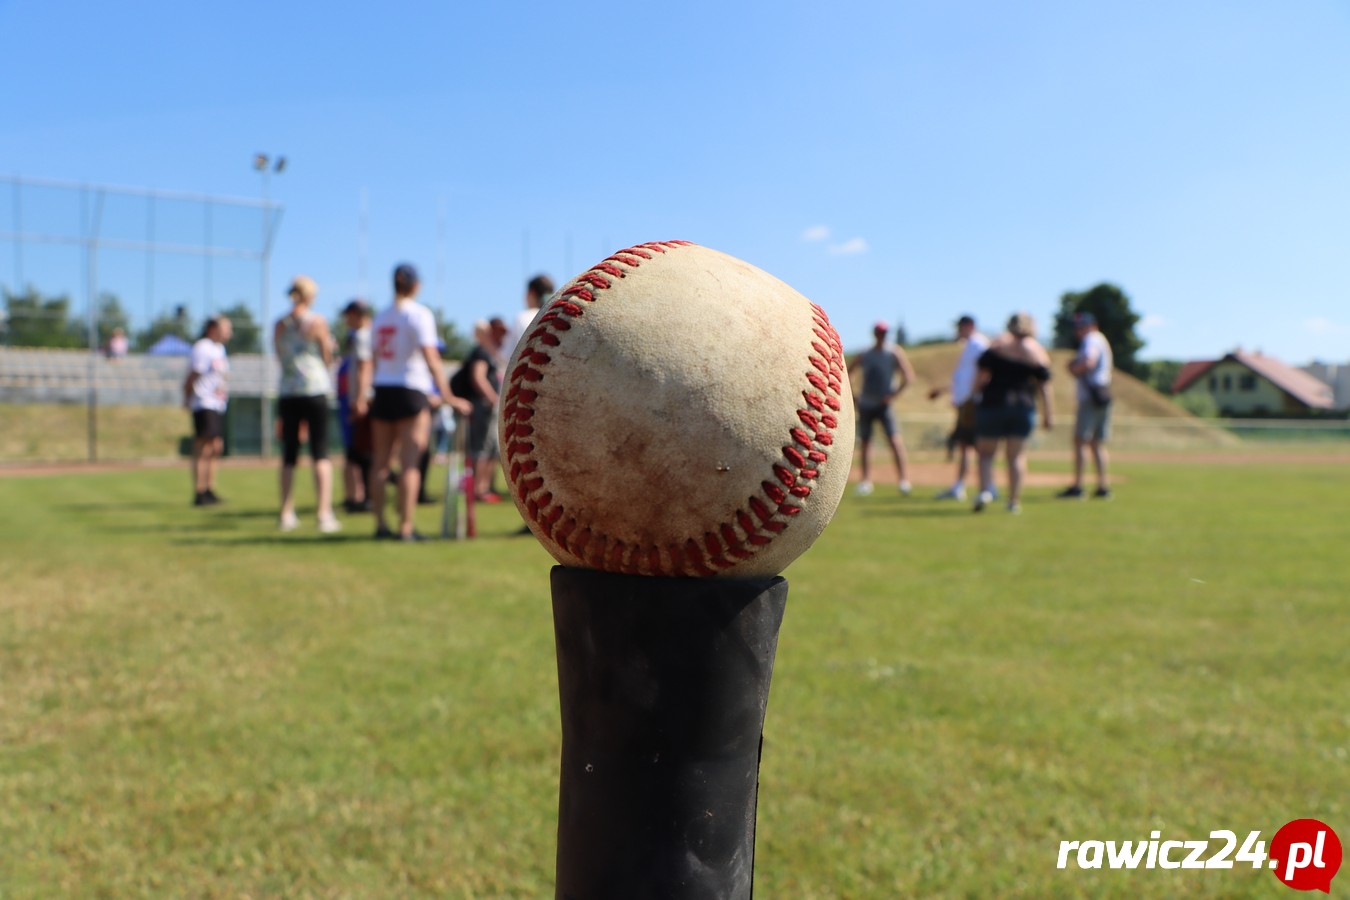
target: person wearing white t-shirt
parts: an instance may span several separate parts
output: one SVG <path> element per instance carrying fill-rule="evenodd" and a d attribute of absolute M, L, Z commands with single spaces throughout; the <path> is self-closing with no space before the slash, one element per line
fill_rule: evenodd
<path fill-rule="evenodd" d="M 498 351 L 498 367 L 504 370 L 509 359 L 520 341 L 523 337 L 544 303 L 555 292 L 555 285 L 550 277 L 539 273 L 527 283 L 525 295 L 525 308 L 519 312 L 509 324 Z"/>
<path fill-rule="evenodd" d="M 377 525 L 375 537 L 417 541 L 424 540 L 412 525 L 422 479 L 418 464 L 429 438 L 430 409 L 444 402 L 465 415 L 472 409 L 468 401 L 455 396 L 449 388 L 437 347 L 438 341 L 433 313 L 414 299 L 421 283 L 413 266 L 401 263 L 394 271 L 395 302 L 376 316 L 372 324 L 374 366 L 361 368 L 362 382 L 373 367 L 374 398 L 369 403 L 373 443 L 373 457 L 370 490 Z M 397 495 L 400 523 L 397 533 L 388 528 L 385 517 L 385 492 L 392 461 L 397 452 L 400 467 Z M 362 383 L 355 402 L 358 415 L 365 414 L 367 391 Z"/>
<path fill-rule="evenodd" d="M 225 346 L 232 336 L 232 323 L 224 316 L 208 319 L 201 337 L 191 348 L 188 371 L 184 384 L 184 406 L 192 412 L 194 436 L 191 470 L 194 489 L 194 506 L 213 505 L 221 501 L 214 491 L 218 457 L 223 453 L 223 422 L 228 400 L 227 380 L 229 367 Z"/>
<path fill-rule="evenodd" d="M 964 342 L 962 352 L 952 374 L 949 392 L 950 401 L 957 414 L 956 424 L 950 438 L 949 450 L 954 448 L 958 458 L 957 478 L 952 486 L 938 495 L 937 499 L 965 500 L 965 481 L 969 471 L 969 459 L 976 442 L 975 431 L 976 406 L 975 399 L 975 387 L 979 358 L 989 346 L 989 339 L 977 330 L 973 316 L 962 315 L 957 323 L 957 339 Z M 930 400 L 935 400 L 944 392 L 944 388 L 937 387 L 930 391 Z"/>

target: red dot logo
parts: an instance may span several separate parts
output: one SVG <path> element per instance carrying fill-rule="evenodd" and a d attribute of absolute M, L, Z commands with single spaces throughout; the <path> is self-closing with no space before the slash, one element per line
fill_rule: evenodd
<path fill-rule="evenodd" d="M 1318 890 L 1328 894 L 1331 882 L 1342 864 L 1342 845 L 1334 830 L 1317 819 L 1297 819 L 1289 822 L 1278 830 L 1271 842 L 1269 857 L 1269 865 L 1276 877 L 1286 886 L 1299 891 Z"/>

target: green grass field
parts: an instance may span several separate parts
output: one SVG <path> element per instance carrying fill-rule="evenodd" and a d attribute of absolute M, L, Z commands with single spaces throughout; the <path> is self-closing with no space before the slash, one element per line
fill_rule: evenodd
<path fill-rule="evenodd" d="M 1031 488 L 1021 517 L 895 496 L 849 497 L 820 543 L 787 572 L 791 587 L 766 725 L 756 851 L 758 898 L 1286 896 L 1269 871 L 1057 871 L 1058 841 L 1205 837 L 1215 829 L 1272 834 L 1290 818 L 1320 817 L 1350 840 L 1350 584 L 1344 506 L 1350 475 L 1345 466 L 1167 465 L 1127 464 L 1114 502 L 1056 503 L 1049 488 Z M 552 897 L 559 729 L 546 556 L 532 539 L 507 537 L 519 522 L 510 508 L 482 509 L 478 541 L 410 546 L 369 542 L 369 519 L 348 519 L 344 536 L 275 535 L 272 470 L 235 468 L 222 473 L 222 508 L 189 509 L 185 470 L 0 480 L 0 896 Z"/>

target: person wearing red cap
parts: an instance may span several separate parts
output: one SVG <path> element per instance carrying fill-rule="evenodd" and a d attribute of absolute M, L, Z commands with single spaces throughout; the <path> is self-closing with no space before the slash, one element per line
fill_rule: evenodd
<path fill-rule="evenodd" d="M 861 479 L 856 490 L 862 496 L 870 494 L 873 488 L 870 473 L 870 445 L 874 424 L 880 424 L 888 440 L 898 473 L 898 488 L 901 494 L 908 496 L 912 490 L 907 475 L 907 456 L 891 406 L 896 397 L 915 379 L 915 372 L 900 346 L 887 344 L 888 325 L 879 321 L 873 328 L 874 346 L 851 360 L 848 369 L 851 376 L 861 368 L 862 374 L 861 388 L 856 397 L 858 434 L 861 444 Z M 896 374 L 901 377 L 897 385 Z"/>

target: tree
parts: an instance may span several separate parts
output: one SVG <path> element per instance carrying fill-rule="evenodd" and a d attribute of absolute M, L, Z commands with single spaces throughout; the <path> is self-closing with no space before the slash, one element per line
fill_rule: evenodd
<path fill-rule="evenodd" d="M 130 329 L 129 317 L 116 294 L 109 292 L 100 294 L 98 309 L 97 329 L 99 347 L 106 348 L 115 328 L 121 328 L 124 333 L 128 333 Z"/>
<path fill-rule="evenodd" d="M 145 352 L 165 335 L 175 335 L 190 343 L 194 338 L 189 317 L 184 306 L 177 306 L 173 313 L 163 313 L 153 319 L 147 328 L 137 334 L 135 344 L 138 351 Z"/>
<path fill-rule="evenodd" d="M 232 339 L 225 345 L 229 354 L 263 352 L 264 343 L 261 325 L 256 320 L 250 307 L 242 301 L 220 311 L 217 315 L 228 318 L 231 322 L 233 330 Z"/>
<path fill-rule="evenodd" d="M 1139 377 L 1155 390 L 1166 395 L 1172 395 L 1172 386 L 1184 365 L 1183 361 L 1166 359 L 1139 362 L 1140 372 Z"/>
<path fill-rule="evenodd" d="M 1141 317 L 1132 311 L 1128 296 L 1118 287 L 1109 283 L 1101 283 L 1083 292 L 1066 292 L 1061 296 L 1060 307 L 1055 320 L 1054 347 L 1074 349 L 1078 344 L 1073 325 L 1073 315 L 1078 312 L 1089 312 L 1096 318 L 1098 327 L 1111 346 L 1115 367 L 1132 375 L 1139 375 L 1141 365 L 1136 356 L 1145 344 L 1135 330 Z"/>
<path fill-rule="evenodd" d="M 5 290 L 6 323 L 6 343 L 11 346 L 50 348 L 79 348 L 88 346 L 87 330 L 69 321 L 70 301 L 66 295 L 45 298 L 31 286 L 24 293 L 15 294 Z"/>
<path fill-rule="evenodd" d="M 473 347 L 472 339 L 459 334 L 453 321 L 443 320 L 439 310 L 435 312 L 437 333 L 445 345 L 441 355 L 444 359 L 464 360 Z"/>

